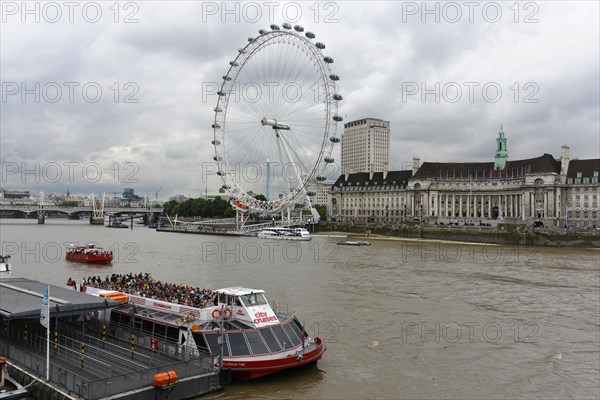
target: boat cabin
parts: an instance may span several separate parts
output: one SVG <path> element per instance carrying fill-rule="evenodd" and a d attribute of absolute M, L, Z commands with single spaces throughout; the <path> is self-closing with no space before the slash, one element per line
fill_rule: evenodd
<path fill-rule="evenodd" d="M 230 287 L 216 290 L 217 296 L 217 305 L 212 314 L 217 320 L 223 312 L 223 319 L 229 319 L 233 317 L 237 320 L 244 322 L 250 327 L 260 327 L 279 324 L 280 322 L 266 299 L 264 295 L 264 290 L 235 287 Z"/>

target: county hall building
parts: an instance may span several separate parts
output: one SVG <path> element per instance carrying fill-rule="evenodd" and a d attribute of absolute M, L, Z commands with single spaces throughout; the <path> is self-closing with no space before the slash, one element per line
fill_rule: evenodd
<path fill-rule="evenodd" d="M 509 160 L 506 134 L 501 131 L 498 135 L 494 161 L 453 163 L 423 162 L 414 157 L 411 170 L 395 171 L 365 171 L 350 173 L 342 166 L 343 173 L 331 187 L 330 219 L 342 223 L 362 223 L 396 224 L 407 220 L 435 224 L 495 225 L 499 223 L 532 224 L 551 226 L 569 226 L 581 228 L 597 228 L 598 224 L 599 181 L 600 159 L 570 160 L 569 146 L 563 146 L 561 157 L 557 159 L 549 153 L 533 158 L 518 160 Z"/>

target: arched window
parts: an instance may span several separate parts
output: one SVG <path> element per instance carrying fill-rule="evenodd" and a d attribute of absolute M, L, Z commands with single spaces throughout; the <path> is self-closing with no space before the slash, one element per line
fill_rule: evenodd
<path fill-rule="evenodd" d="M 544 185 L 544 181 L 540 178 L 539 178 L 535 180 L 534 183 L 535 186 L 540 186 Z"/>

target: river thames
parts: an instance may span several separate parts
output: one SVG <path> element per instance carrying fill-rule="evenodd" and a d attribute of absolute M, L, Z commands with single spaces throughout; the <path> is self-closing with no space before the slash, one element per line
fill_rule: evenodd
<path fill-rule="evenodd" d="M 147 271 L 161 281 L 211 288 L 238 286 L 264 289 L 268 299 L 291 311 L 295 308 L 311 336 L 322 336 L 328 349 L 318 365 L 286 372 L 253 382 L 226 386 L 224 391 L 203 398 L 236 399 L 445 399 L 598 398 L 600 391 L 600 251 L 587 249 L 519 247 L 395 240 L 371 240 L 372 247 L 336 246 L 339 238 L 315 236 L 311 242 L 280 242 L 257 239 L 154 232 L 140 224 L 131 229 L 108 229 L 81 221 L 48 218 L 45 225 L 38 225 L 36 220 L 0 220 L 1 253 L 11 255 L 15 275 L 63 286 L 69 277 L 80 281 L 84 276 Z M 68 263 L 64 258 L 66 244 L 94 242 L 115 252 L 116 262 L 107 267 Z"/>

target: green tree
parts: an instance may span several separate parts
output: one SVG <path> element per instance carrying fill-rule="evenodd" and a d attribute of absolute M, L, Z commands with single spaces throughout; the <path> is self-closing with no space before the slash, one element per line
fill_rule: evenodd
<path fill-rule="evenodd" d="M 167 214 L 172 215 L 178 214 L 179 212 L 179 205 L 180 205 L 177 201 L 173 200 L 171 200 L 166 203 L 165 203 L 163 207 L 163 211 Z"/>
<path fill-rule="evenodd" d="M 226 217 L 231 217 L 235 216 L 235 212 L 229 202 L 217 196 L 214 200 L 208 200 L 203 198 L 189 199 L 182 203 L 177 203 L 176 201 L 172 200 L 164 204 L 163 211 L 171 215 L 177 214 L 183 217 L 221 218 Z"/>
<path fill-rule="evenodd" d="M 326 218 L 326 211 L 327 207 L 323 205 L 315 204 L 317 205 L 313 205 L 319 214 L 321 218 L 321 219 L 325 220 Z"/>

